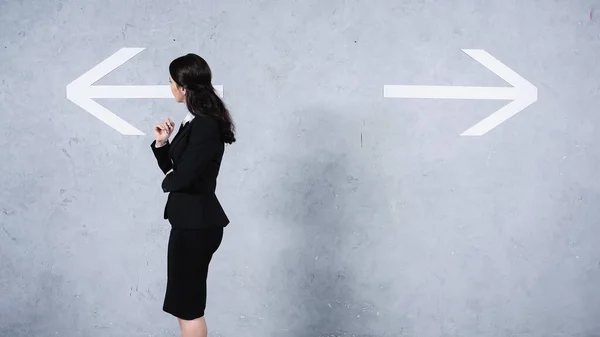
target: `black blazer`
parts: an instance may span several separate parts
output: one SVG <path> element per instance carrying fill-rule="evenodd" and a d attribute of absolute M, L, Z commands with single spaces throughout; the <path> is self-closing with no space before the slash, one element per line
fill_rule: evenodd
<path fill-rule="evenodd" d="M 162 188 L 164 192 L 169 193 L 164 212 L 164 219 L 168 219 L 173 228 L 181 228 L 194 229 L 212 227 L 225 227 L 230 223 L 215 194 L 216 183 L 224 151 L 224 143 L 221 139 L 218 122 L 208 116 L 197 116 L 184 126 L 180 127 L 172 142 L 158 148 L 155 147 L 156 141 L 152 142 L 151 147 L 160 168 L 166 175 L 162 182 Z M 174 170 L 167 174 L 170 169 Z"/>

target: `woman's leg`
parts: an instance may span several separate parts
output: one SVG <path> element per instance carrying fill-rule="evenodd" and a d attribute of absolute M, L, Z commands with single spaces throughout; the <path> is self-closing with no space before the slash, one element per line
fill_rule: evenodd
<path fill-rule="evenodd" d="M 201 234 L 206 238 L 209 238 L 207 250 L 197 254 L 202 257 L 201 261 L 201 270 L 198 278 L 205 282 L 198 282 L 197 287 L 199 286 L 198 305 L 202 303 L 206 306 L 207 286 L 206 282 L 208 274 L 209 265 L 213 255 L 220 245 L 223 235 L 223 229 L 221 227 L 215 231 L 211 230 L 210 232 Z M 179 318 L 178 319 L 181 329 L 182 337 L 207 337 L 207 327 L 204 315 L 204 310 L 202 310 L 201 317 L 191 320 L 187 320 Z"/>
<path fill-rule="evenodd" d="M 207 326 L 204 317 L 202 317 L 192 320 L 186 320 L 178 319 L 181 329 L 182 337 L 207 337 Z"/>

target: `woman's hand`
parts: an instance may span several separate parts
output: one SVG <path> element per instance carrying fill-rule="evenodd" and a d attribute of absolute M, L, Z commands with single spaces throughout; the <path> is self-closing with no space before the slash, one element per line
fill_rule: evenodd
<path fill-rule="evenodd" d="M 153 129 L 154 137 L 156 141 L 156 147 L 159 147 L 165 145 L 171 134 L 174 129 L 175 123 L 169 119 L 166 121 L 162 122 L 155 125 Z"/>

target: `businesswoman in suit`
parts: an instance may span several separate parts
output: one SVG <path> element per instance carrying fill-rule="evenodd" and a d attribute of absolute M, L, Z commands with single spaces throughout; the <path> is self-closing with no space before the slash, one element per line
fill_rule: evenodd
<path fill-rule="evenodd" d="M 204 59 L 194 54 L 187 54 L 172 61 L 169 67 L 171 90 L 176 101 L 185 104 L 189 112 L 170 144 L 169 139 L 175 125 L 170 119 L 154 126 L 154 139 L 151 148 L 160 168 L 165 174 L 162 184 L 162 189 L 168 196 L 164 212 L 164 219 L 168 219 L 171 226 L 167 252 L 167 284 L 163 310 L 178 318 L 183 337 L 207 337 L 207 330 L 204 314 L 206 304 L 207 288 L 206 282 L 209 264 L 213 255 L 220 245 L 223 237 L 223 231 L 229 221 L 215 194 L 216 182 L 224 152 L 224 145 L 235 143 L 234 126 L 229 111 L 216 93 L 211 83 L 212 77 L 211 70 Z"/>

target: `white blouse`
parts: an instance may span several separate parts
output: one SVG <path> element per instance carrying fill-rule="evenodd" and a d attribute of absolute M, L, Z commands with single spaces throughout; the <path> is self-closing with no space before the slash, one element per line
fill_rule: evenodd
<path fill-rule="evenodd" d="M 195 117 L 192 113 L 188 112 L 184 119 L 182 123 L 182 125 L 185 125 L 186 123 L 191 121 Z"/>

